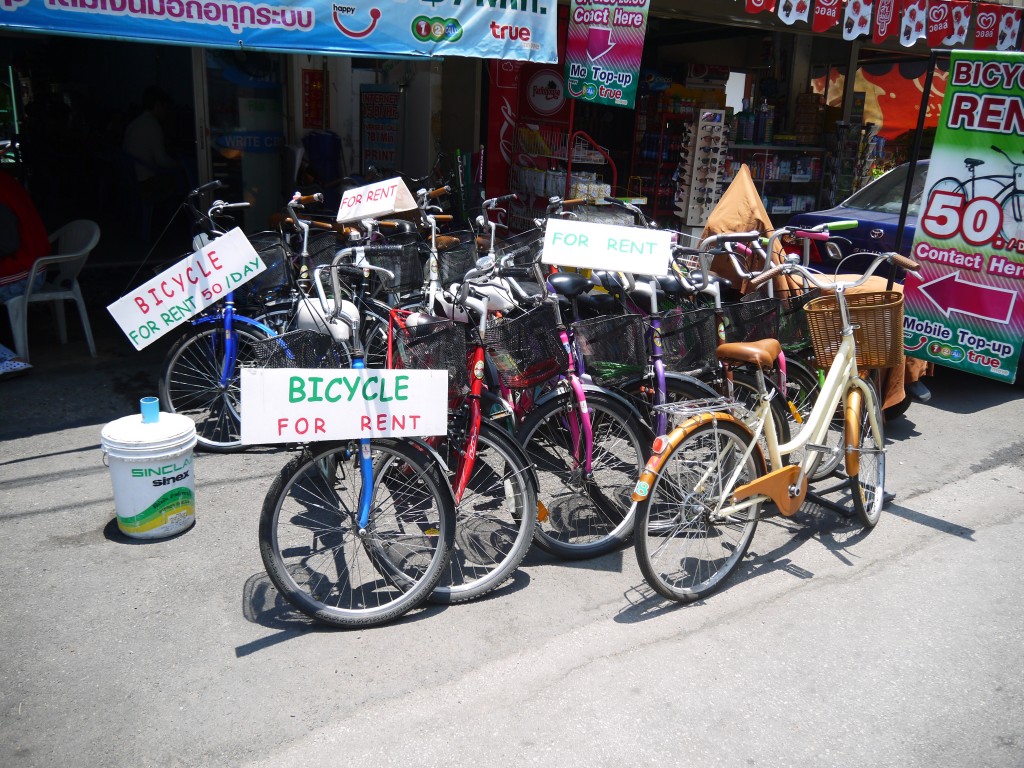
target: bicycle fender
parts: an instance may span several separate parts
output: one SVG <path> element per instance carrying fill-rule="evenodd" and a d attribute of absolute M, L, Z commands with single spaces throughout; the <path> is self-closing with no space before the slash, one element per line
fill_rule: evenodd
<path fill-rule="evenodd" d="M 752 439 L 754 434 L 743 421 L 728 413 L 717 412 L 713 413 L 701 413 L 685 421 L 668 434 L 655 439 L 655 446 L 658 450 L 652 453 L 640 475 L 631 497 L 632 501 L 637 502 L 645 500 L 649 493 L 654 481 L 660 474 L 663 464 L 682 441 L 699 427 L 712 421 L 731 422 L 742 430 Z M 763 471 L 767 467 L 759 444 L 755 444 L 752 456 Z"/>
<path fill-rule="evenodd" d="M 847 474 L 851 476 L 859 474 L 859 462 L 861 439 L 861 415 L 863 407 L 863 394 L 858 387 L 852 387 L 847 397 L 845 408 L 845 465 Z"/>

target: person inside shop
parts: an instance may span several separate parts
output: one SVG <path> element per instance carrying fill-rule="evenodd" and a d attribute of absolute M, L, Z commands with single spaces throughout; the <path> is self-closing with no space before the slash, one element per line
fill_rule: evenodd
<path fill-rule="evenodd" d="M 51 249 L 49 236 L 39 212 L 28 192 L 17 179 L 6 172 L 0 170 L 0 302 L 4 302 L 25 292 L 32 267 L 36 259 L 50 254 Z M 16 353 L 0 344 L 0 379 L 27 372 L 31 365 L 17 357 Z M 44 275 L 40 274 L 36 279 L 37 285 L 42 283 Z"/>
<path fill-rule="evenodd" d="M 168 153 L 165 141 L 164 125 L 172 114 L 173 102 L 169 95 L 158 86 L 149 86 L 143 94 L 143 111 L 126 126 L 122 147 L 134 160 L 141 193 L 148 203 L 157 203 L 171 199 L 176 202 L 182 199 L 186 191 L 185 173 L 182 164 Z"/>

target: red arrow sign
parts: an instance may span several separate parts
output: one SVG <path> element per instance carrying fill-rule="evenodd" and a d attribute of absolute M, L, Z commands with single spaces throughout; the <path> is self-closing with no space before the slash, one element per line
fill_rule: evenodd
<path fill-rule="evenodd" d="M 978 284 L 960 279 L 960 272 L 956 271 L 920 285 L 919 290 L 948 318 L 951 312 L 955 312 L 998 323 L 1009 324 L 1013 306 L 1017 295 L 1015 291 Z"/>
<path fill-rule="evenodd" d="M 611 29 L 596 27 L 588 28 L 587 53 L 590 60 L 595 61 L 606 55 L 613 48 L 615 44 L 610 42 Z"/>

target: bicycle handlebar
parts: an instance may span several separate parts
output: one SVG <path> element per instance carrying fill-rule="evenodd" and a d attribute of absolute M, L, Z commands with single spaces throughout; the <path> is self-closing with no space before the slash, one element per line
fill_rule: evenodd
<path fill-rule="evenodd" d="M 426 198 L 432 200 L 439 198 L 451 192 L 450 186 L 446 185 L 427 192 L 426 194 Z"/>
<path fill-rule="evenodd" d="M 816 274 L 801 264 L 794 262 L 788 262 L 774 266 L 758 275 L 751 280 L 751 287 L 757 287 L 780 274 L 788 274 L 795 271 L 813 285 L 824 290 L 834 291 L 839 289 L 846 290 L 862 285 L 872 276 L 882 262 L 886 260 L 889 264 L 899 266 L 908 271 L 916 271 L 921 267 L 918 263 L 895 252 L 879 254 L 861 277 L 853 281 L 825 281 L 819 280 Z"/>
<path fill-rule="evenodd" d="M 298 206 L 302 206 L 313 203 L 322 203 L 324 199 L 323 193 L 316 193 L 308 195 L 300 195 L 297 191 L 293 196 L 289 204 L 289 207 Z"/>
<path fill-rule="evenodd" d="M 485 210 L 492 210 L 500 203 L 508 201 L 514 202 L 519 200 L 518 195 L 514 193 L 484 200 L 481 207 Z"/>

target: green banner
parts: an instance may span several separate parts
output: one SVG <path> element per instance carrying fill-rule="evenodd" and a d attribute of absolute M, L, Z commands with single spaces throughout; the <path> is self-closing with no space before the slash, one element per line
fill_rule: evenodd
<path fill-rule="evenodd" d="M 911 256 L 922 265 L 919 273 L 906 276 L 904 342 L 908 355 L 1006 382 L 1015 380 L 1024 333 L 1024 143 L 1024 54 L 974 51 L 952 52 L 948 80 L 926 181 Z"/>

